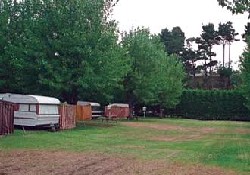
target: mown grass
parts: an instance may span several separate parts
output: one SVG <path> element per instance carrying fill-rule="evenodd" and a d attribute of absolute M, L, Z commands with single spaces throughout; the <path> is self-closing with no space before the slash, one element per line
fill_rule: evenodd
<path fill-rule="evenodd" d="M 127 121 L 115 123 L 103 123 L 96 121 L 86 122 L 86 125 L 80 124 L 72 130 L 56 132 L 40 131 L 29 131 L 15 130 L 15 134 L 0 138 L 0 150 L 4 151 L 20 149 L 63 150 L 85 152 L 97 152 L 113 154 L 118 154 L 122 156 L 133 156 L 142 159 L 151 159 L 149 160 L 159 159 L 169 161 L 180 161 L 184 163 L 197 163 L 206 165 L 217 166 L 227 169 L 231 169 L 241 173 L 246 173 L 250 172 L 250 123 L 244 122 L 210 121 L 184 120 L 180 119 L 142 119 L 138 122 L 134 121 L 134 123 L 145 124 L 145 127 L 126 126 Z M 159 128 L 166 126 L 176 127 L 176 129 L 161 129 L 146 127 L 149 125 L 159 126 Z"/>

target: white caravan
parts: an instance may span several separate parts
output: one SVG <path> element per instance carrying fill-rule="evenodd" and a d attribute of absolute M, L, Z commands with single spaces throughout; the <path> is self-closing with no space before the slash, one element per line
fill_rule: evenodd
<path fill-rule="evenodd" d="M 10 94 L 6 94 L 2 99 L 5 101 L 11 102 L 17 104 L 16 109 L 17 109 L 14 113 L 14 125 L 25 126 L 41 126 L 46 125 L 53 126 L 58 124 L 60 115 L 59 112 L 59 106 L 60 102 L 58 99 L 50 97 L 34 95 L 26 95 Z"/>

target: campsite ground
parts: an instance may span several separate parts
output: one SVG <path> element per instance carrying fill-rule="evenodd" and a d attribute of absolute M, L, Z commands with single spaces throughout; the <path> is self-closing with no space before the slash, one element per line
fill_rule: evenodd
<path fill-rule="evenodd" d="M 180 175 L 199 174 L 213 174 L 218 175 L 227 174 L 248 174 L 250 171 L 250 123 L 245 122 L 207 121 L 186 120 L 174 119 L 141 119 L 138 121 L 123 121 L 116 123 L 103 123 L 99 121 L 91 121 L 84 124 L 79 124 L 77 128 L 71 130 L 52 133 L 47 131 L 28 131 L 16 130 L 14 135 L 12 135 L 0 138 L 0 175 L 19 174 L 88 174 L 172 174 Z"/>

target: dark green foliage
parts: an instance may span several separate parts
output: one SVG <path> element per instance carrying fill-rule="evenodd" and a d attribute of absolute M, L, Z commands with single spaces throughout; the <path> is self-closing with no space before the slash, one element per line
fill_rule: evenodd
<path fill-rule="evenodd" d="M 239 71 L 233 71 L 230 79 L 231 86 L 234 88 L 238 88 L 242 83 L 242 81 L 241 72 Z"/>
<path fill-rule="evenodd" d="M 239 91 L 234 90 L 230 91 L 214 90 L 210 91 L 202 90 L 185 90 L 181 98 L 181 102 L 177 106 L 175 111 L 176 115 L 181 116 L 185 118 L 199 119 L 206 120 L 246 120 L 250 121 L 250 111 L 244 106 L 245 100 Z"/>
<path fill-rule="evenodd" d="M 232 0 L 234 1 L 230 0 L 217 0 L 220 6 L 225 7 L 229 10 L 233 12 L 231 13 L 237 14 L 247 12 L 249 13 L 249 19 L 250 17 L 250 6 L 249 8 L 250 1 L 248 0 Z"/>
<path fill-rule="evenodd" d="M 245 105 L 250 109 L 250 41 L 249 39 L 250 37 L 248 37 L 248 47 L 244 53 L 243 52 L 243 57 L 241 61 L 242 81 L 243 79 L 242 84 L 242 88 L 241 86 L 242 92 L 243 94 L 247 101 L 246 101 Z"/>
<path fill-rule="evenodd" d="M 248 22 L 245 26 L 245 31 L 243 35 L 242 33 L 242 37 L 245 39 L 243 39 L 246 43 L 247 41 L 247 36 L 250 36 L 250 22 Z"/>
<path fill-rule="evenodd" d="M 200 61 L 204 59 L 204 53 L 198 50 L 195 50 L 192 46 L 198 38 L 193 37 L 186 39 L 186 46 L 183 50 L 180 55 L 182 61 L 185 67 L 187 73 L 189 73 L 189 75 L 195 76 L 195 75 L 198 71 L 199 73 L 202 68 L 203 70 L 203 65 L 197 65 L 197 61 Z"/>
<path fill-rule="evenodd" d="M 165 46 L 165 51 L 169 54 L 175 54 L 179 55 L 182 50 L 183 52 L 184 47 L 185 37 L 185 35 L 181 28 L 179 26 L 172 28 L 172 31 L 170 31 L 166 28 L 161 30 L 161 33 L 159 35 L 161 39 Z"/>
<path fill-rule="evenodd" d="M 218 35 L 217 32 L 214 27 L 214 25 L 213 23 L 209 23 L 206 25 L 202 25 L 202 33 L 200 37 L 197 37 L 195 41 L 198 46 L 198 51 L 205 62 L 205 63 L 203 66 L 204 72 L 205 70 L 205 75 L 207 75 L 208 67 L 211 74 L 212 70 L 212 66 L 213 68 L 217 63 L 217 61 L 216 60 L 212 60 L 212 57 L 216 56 L 216 53 L 212 51 L 213 45 L 217 45 L 218 43 L 219 42 L 215 39 Z"/>
<path fill-rule="evenodd" d="M 233 72 L 232 68 L 219 67 L 217 71 L 218 74 L 222 77 L 226 77 L 230 78 L 233 73 Z"/>

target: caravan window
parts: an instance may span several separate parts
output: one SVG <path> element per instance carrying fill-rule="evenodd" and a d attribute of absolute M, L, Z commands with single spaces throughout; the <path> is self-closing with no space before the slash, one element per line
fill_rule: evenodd
<path fill-rule="evenodd" d="M 19 107 L 19 111 L 24 112 L 36 112 L 36 105 L 34 104 L 20 104 Z"/>
<path fill-rule="evenodd" d="M 29 111 L 34 112 L 36 112 L 36 105 L 34 104 L 30 104 L 29 107 Z"/>
<path fill-rule="evenodd" d="M 29 110 L 29 105 L 27 104 L 20 104 L 19 107 L 19 111 L 26 112 L 30 111 Z"/>
<path fill-rule="evenodd" d="M 39 114 L 45 115 L 46 114 L 52 114 L 57 115 L 58 113 L 58 106 L 56 105 L 40 105 L 39 108 Z"/>

